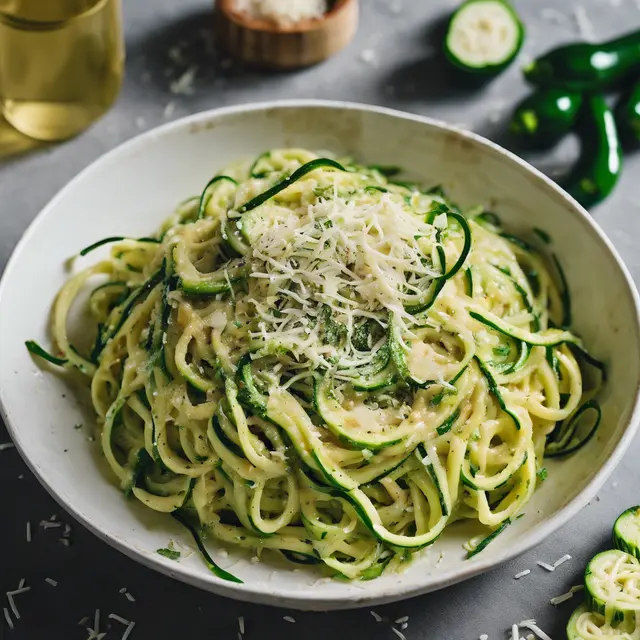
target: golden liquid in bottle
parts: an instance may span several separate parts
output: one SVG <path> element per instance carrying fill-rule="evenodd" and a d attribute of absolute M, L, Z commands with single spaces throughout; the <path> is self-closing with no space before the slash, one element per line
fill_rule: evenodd
<path fill-rule="evenodd" d="M 23 133 L 35 139 L 51 141 L 68 138 L 79 133 L 107 111 L 117 96 L 122 82 L 124 59 L 120 0 L 0 0 L 0 108 L 6 120 Z"/>

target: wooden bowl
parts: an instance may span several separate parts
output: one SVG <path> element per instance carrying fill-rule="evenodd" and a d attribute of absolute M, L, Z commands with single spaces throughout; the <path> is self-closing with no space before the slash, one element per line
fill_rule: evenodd
<path fill-rule="evenodd" d="M 350 42 L 356 32 L 358 21 L 358 0 L 336 0 L 330 10 L 320 19 L 307 20 L 289 25 L 277 24 L 271 21 L 250 16 L 243 12 L 235 11 L 235 0 L 216 0 L 216 22 L 218 35 L 224 47 L 235 57 L 251 65 L 275 69 L 294 69 L 308 66 L 321 62 L 342 49 Z"/>

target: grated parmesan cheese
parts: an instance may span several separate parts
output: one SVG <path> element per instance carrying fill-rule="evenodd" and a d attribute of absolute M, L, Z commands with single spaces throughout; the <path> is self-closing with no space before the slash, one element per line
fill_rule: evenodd
<path fill-rule="evenodd" d="M 5 607 L 4 609 L 3 607 L 4 616 L 10 629 L 13 630 L 14 628 L 14 624 L 10 616 L 8 609 Z"/>
<path fill-rule="evenodd" d="M 554 569 L 558 567 L 564 563 L 569 560 L 571 560 L 571 555 L 567 554 L 565 554 L 553 564 Z"/>
<path fill-rule="evenodd" d="M 327 0 L 236 0 L 235 5 L 236 10 L 251 15 L 252 17 L 270 20 L 282 25 L 291 25 L 302 21 L 321 18 L 328 10 Z"/>
<path fill-rule="evenodd" d="M 400 631 L 397 629 L 392 627 L 392 630 L 395 634 L 400 640 L 407 640 L 406 636 Z"/>
<path fill-rule="evenodd" d="M 169 89 L 172 94 L 177 95 L 193 95 L 194 91 L 194 83 L 198 68 L 195 64 L 186 69 L 175 81 L 171 82 Z"/>
<path fill-rule="evenodd" d="M 517 626 L 525 628 L 533 632 L 536 636 L 542 640 L 553 640 L 547 634 L 538 627 L 535 620 L 527 620 L 520 622 Z"/>
<path fill-rule="evenodd" d="M 129 625 L 129 621 L 118 615 L 119 614 L 109 613 L 108 618 L 116 621 L 125 626 Z"/>
<path fill-rule="evenodd" d="M 430 248 L 435 244 L 437 229 L 422 218 L 407 211 L 403 202 L 389 194 L 383 194 L 379 200 L 364 203 L 340 197 L 335 190 L 331 199 L 320 198 L 313 204 L 294 210 L 273 208 L 253 222 L 250 230 L 253 259 L 251 277 L 258 293 L 248 297 L 248 302 L 254 307 L 258 322 L 250 337 L 262 346 L 253 354 L 256 358 L 267 355 L 277 346 L 286 344 L 302 373 L 311 369 L 339 370 L 335 378 L 348 380 L 356 374 L 356 369 L 373 361 L 386 341 L 383 337 L 367 352 L 356 350 L 350 339 L 338 347 L 322 339 L 327 312 L 352 335 L 354 328 L 371 319 L 386 330 L 389 314 L 404 335 L 410 335 L 418 320 L 404 308 L 414 303 L 440 273 L 430 264 L 425 264 L 425 244 Z M 274 314 L 275 302 L 287 299 L 280 313 Z"/>

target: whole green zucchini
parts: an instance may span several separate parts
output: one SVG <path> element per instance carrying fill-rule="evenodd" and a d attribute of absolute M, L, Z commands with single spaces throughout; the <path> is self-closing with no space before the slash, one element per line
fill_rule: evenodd
<path fill-rule="evenodd" d="M 554 145 L 574 127 L 578 114 L 584 100 L 580 93 L 551 88 L 536 91 L 520 102 L 514 111 L 509 127 L 510 131 L 517 137 L 518 141 L 530 147 L 541 148 L 547 148 Z"/>
<path fill-rule="evenodd" d="M 554 87 L 576 92 L 597 91 L 614 87 L 624 81 L 634 69 L 640 68 L 640 31 L 635 31 L 610 41 L 598 44 L 584 43 L 569 44 L 552 50 L 534 61 L 524 69 L 525 78 L 536 87 Z"/>

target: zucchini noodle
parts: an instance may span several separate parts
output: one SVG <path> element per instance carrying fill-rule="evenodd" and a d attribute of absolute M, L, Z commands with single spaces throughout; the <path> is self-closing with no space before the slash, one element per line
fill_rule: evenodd
<path fill-rule="evenodd" d="M 502 231 L 496 216 L 478 209 L 464 214 L 437 189 L 426 192 L 411 184 L 391 181 L 396 168 L 359 165 L 348 159 L 323 159 L 306 150 L 282 149 L 260 155 L 251 166 L 236 164 L 210 181 L 200 196 L 183 201 L 155 236 L 138 239 L 109 238 L 110 256 L 70 279 L 55 299 L 52 329 L 59 359 L 30 342 L 29 350 L 59 366 L 78 369 L 89 379 L 104 455 L 123 491 L 154 510 L 172 513 L 199 534 L 261 554 L 266 548 L 298 563 L 323 565 L 334 577 L 365 580 L 402 567 L 413 553 L 434 543 L 452 522 L 468 519 L 481 522 L 494 537 L 519 515 L 534 492 L 546 449 L 555 456 L 571 452 L 589 440 L 599 421 L 596 376 L 584 377 L 589 365 L 602 369 L 563 323 L 570 302 L 557 266 L 536 249 Z M 97 336 L 89 354 L 72 347 L 67 334 L 70 307 L 86 287 L 93 288 L 88 303 Z"/>

